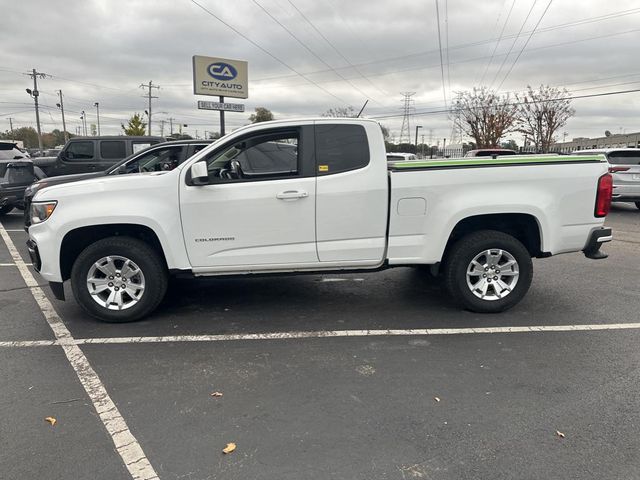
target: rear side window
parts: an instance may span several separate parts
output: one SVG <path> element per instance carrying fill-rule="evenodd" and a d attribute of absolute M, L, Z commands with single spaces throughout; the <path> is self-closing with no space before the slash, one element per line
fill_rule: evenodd
<path fill-rule="evenodd" d="M 124 141 L 101 141 L 100 148 L 100 154 L 103 159 L 122 159 L 126 157 L 126 149 Z"/>
<path fill-rule="evenodd" d="M 608 154 L 608 160 L 610 164 L 617 165 L 640 165 L 640 151 L 636 152 L 630 151 L 621 151 L 615 152 L 615 151 Z"/>
<path fill-rule="evenodd" d="M 151 142 L 133 142 L 132 147 L 133 153 L 136 153 L 142 150 L 151 146 L 152 144 Z M 153 144 L 154 144 L 158 142 L 153 142 Z"/>
<path fill-rule="evenodd" d="M 66 150 L 66 155 L 67 159 L 72 160 L 94 159 L 94 143 L 90 141 L 79 141 L 70 143 Z"/>
<path fill-rule="evenodd" d="M 367 136 L 364 128 L 360 125 L 316 125 L 316 158 L 318 175 L 326 175 L 358 169 L 368 165 L 370 156 Z"/>

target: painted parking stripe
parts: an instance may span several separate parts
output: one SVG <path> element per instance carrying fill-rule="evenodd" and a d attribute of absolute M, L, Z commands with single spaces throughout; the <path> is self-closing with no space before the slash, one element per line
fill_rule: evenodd
<path fill-rule="evenodd" d="M 31 292 L 46 320 L 53 331 L 58 342 L 92 402 L 100 418 L 132 478 L 136 480 L 149 480 L 158 479 L 157 474 L 145 454 L 140 445 L 129 429 L 124 419 L 115 405 L 98 376 L 62 321 L 24 262 L 4 227 L 0 223 L 0 234 L 6 245 L 27 286 Z"/>
<path fill-rule="evenodd" d="M 263 333 L 195 335 L 158 336 L 88 338 L 46 341 L 22 341 L 0 342 L 0 347 L 33 347 L 62 345 L 63 343 L 77 345 L 141 344 L 156 343 L 191 342 L 208 342 L 297 339 L 316 338 L 331 338 L 385 336 L 430 336 L 484 334 L 512 334 L 558 332 L 573 332 L 627 330 L 640 329 L 640 323 L 621 323 L 617 324 L 562 325 L 542 326 L 510 326 L 498 327 L 419 329 L 393 329 L 359 330 L 302 331 Z"/>
<path fill-rule="evenodd" d="M 0 267 L 15 267 L 18 266 L 14 263 L 0 263 Z M 30 263 L 25 263 L 26 266 L 32 266 L 32 264 Z"/>

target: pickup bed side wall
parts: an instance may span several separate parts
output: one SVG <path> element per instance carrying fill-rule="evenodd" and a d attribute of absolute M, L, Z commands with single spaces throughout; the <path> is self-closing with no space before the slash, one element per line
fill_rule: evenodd
<path fill-rule="evenodd" d="M 583 249 L 590 231 L 602 225 L 604 221 L 593 216 L 597 179 L 608 170 L 604 163 L 507 166 L 457 169 L 432 169 L 391 173 L 392 188 L 389 251 L 389 264 L 434 263 L 440 262 L 451 233 L 457 224 L 466 218 L 477 215 L 508 213 L 528 214 L 535 218 L 540 228 L 541 251 L 555 254 Z"/>
<path fill-rule="evenodd" d="M 62 281 L 60 262 L 60 250 L 64 237 L 73 230 L 94 225 L 124 224 L 141 225 L 150 228 L 157 236 L 164 253 L 167 265 L 171 269 L 190 269 L 182 236 L 175 233 L 181 231 L 177 190 L 177 170 L 159 174 L 145 174 L 153 177 L 153 181 L 145 182 L 136 181 L 139 175 L 132 175 L 118 183 L 118 187 L 115 191 L 113 182 L 106 191 L 101 181 L 92 180 L 50 187 L 37 194 L 35 201 L 58 200 L 57 210 L 46 223 L 30 226 L 30 234 L 37 236 L 42 263 L 41 274 L 46 280 L 56 282 Z M 78 202 L 76 195 L 81 195 L 82 202 Z"/>

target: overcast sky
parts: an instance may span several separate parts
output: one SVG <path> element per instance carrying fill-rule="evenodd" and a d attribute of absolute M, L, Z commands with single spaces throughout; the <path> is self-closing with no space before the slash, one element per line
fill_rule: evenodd
<path fill-rule="evenodd" d="M 245 104 L 247 113 L 227 113 L 228 129 L 248 123 L 248 114 L 259 105 L 272 110 L 276 118 L 316 116 L 330 108 L 352 105 L 357 111 L 369 99 L 363 116 L 376 117 L 398 137 L 402 122 L 402 92 L 414 92 L 416 116 L 411 118 L 411 129 L 422 124 L 425 141 L 445 138 L 451 143 L 451 121 L 446 113 L 424 113 L 444 110 L 454 93 L 484 84 L 501 92 L 523 91 L 527 84 L 565 87 L 576 96 L 640 88 L 637 47 L 640 43 L 640 3 L 636 1 L 566 0 L 421 0 L 194 0 L 260 46 L 263 51 L 189 0 L 103 1 L 0 0 L 3 22 L 0 31 L 0 130 L 8 129 L 11 116 L 15 127 L 35 125 L 33 102 L 24 89 L 33 86 L 23 73 L 33 68 L 52 76 L 40 81 L 43 131 L 62 127 L 56 91 L 62 88 L 69 132 L 75 132 L 82 109 L 87 112 L 88 123 L 95 123 L 95 101 L 100 103 L 102 134 L 117 134 L 129 115 L 147 109 L 140 84 L 151 80 L 161 87 L 153 104 L 153 134 L 160 134 L 160 120 L 174 118 L 174 124 L 188 124 L 183 130 L 192 135 L 219 130 L 218 113 L 197 110 L 195 101 L 218 99 L 193 95 L 191 61 L 193 54 L 245 60 L 249 62 L 249 99 L 232 101 Z M 640 92 L 574 100 L 575 115 L 566 127 L 567 138 L 639 131 Z M 438 25 L 442 44 L 443 67 L 440 61 Z"/>

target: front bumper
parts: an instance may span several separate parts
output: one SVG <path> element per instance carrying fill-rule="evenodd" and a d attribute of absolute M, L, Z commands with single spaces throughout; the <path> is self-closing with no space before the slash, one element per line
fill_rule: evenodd
<path fill-rule="evenodd" d="M 30 239 L 26 242 L 30 258 L 35 270 L 40 273 L 42 265 L 37 244 L 32 240 Z"/>
<path fill-rule="evenodd" d="M 603 259 L 608 257 L 608 255 L 600 251 L 601 244 L 612 241 L 612 229 L 607 227 L 602 227 L 592 231 L 583 252 L 586 257 L 592 259 Z"/>

